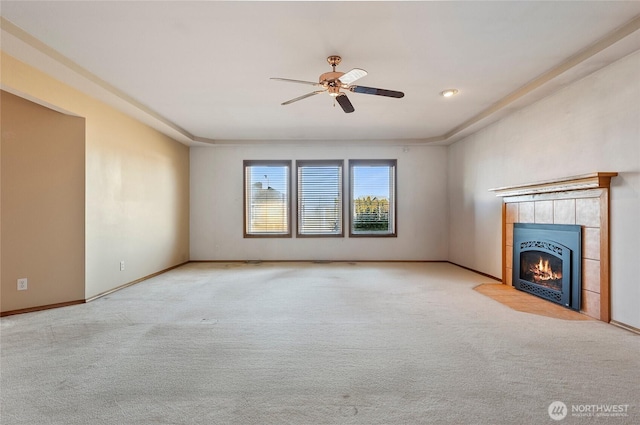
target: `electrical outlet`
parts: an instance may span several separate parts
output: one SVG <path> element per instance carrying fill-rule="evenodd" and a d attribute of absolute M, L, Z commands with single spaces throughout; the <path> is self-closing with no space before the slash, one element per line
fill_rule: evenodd
<path fill-rule="evenodd" d="M 23 290 L 27 290 L 28 288 L 28 279 L 26 278 L 21 278 L 17 280 L 17 290 L 21 291 Z"/>
<path fill-rule="evenodd" d="M 120 260 L 120 271 L 124 271 L 125 269 L 125 263 L 123 259 L 121 262 Z"/>

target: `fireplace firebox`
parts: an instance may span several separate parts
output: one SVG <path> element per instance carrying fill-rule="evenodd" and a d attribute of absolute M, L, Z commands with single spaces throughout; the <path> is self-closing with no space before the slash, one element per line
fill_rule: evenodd
<path fill-rule="evenodd" d="M 533 224 L 515 223 L 513 233 L 513 284 L 518 289 L 548 300 L 579 312 L 581 304 L 581 225 Z"/>

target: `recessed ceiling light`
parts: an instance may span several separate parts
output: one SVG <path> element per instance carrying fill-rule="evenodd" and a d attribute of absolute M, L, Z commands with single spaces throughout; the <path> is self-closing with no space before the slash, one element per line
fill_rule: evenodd
<path fill-rule="evenodd" d="M 447 98 L 455 95 L 458 94 L 459 91 L 456 89 L 448 89 L 441 92 L 440 95 Z"/>

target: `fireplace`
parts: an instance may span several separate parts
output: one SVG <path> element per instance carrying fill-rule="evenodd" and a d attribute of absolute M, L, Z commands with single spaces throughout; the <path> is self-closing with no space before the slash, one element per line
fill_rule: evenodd
<path fill-rule="evenodd" d="M 590 317 L 607 322 L 611 322 L 610 299 L 610 240 L 609 221 L 610 185 L 613 177 L 618 175 L 614 172 L 596 172 L 588 174 L 560 178 L 491 189 L 495 194 L 503 199 L 502 230 L 503 239 L 502 243 L 503 255 L 502 281 L 509 286 L 515 286 L 520 281 L 520 270 L 514 274 L 515 267 L 520 267 L 520 253 L 514 256 L 515 247 L 523 242 L 514 243 L 514 228 L 516 223 L 525 223 L 567 225 L 576 225 L 581 227 L 580 254 L 573 253 L 571 257 L 575 271 L 573 279 L 580 275 L 579 282 L 573 283 L 582 287 L 578 301 L 570 301 L 571 309 L 580 306 L 580 312 Z M 553 237 L 539 238 L 554 241 L 570 248 L 570 244 L 559 241 Z M 576 296 L 577 290 L 572 290 L 572 297 Z"/>
<path fill-rule="evenodd" d="M 581 302 L 581 287 L 582 229 L 580 225 L 540 224 L 533 224 L 515 223 L 513 230 L 513 285 L 518 289 L 548 300 L 580 312 Z"/>

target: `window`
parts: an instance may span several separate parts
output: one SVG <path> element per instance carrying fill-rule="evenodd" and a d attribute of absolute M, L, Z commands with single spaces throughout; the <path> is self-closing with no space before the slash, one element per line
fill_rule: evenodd
<path fill-rule="evenodd" d="M 290 179 L 291 161 L 244 161 L 244 237 L 291 237 L 290 217 Z"/>
<path fill-rule="evenodd" d="M 297 236 L 343 236 L 343 199 L 342 195 L 343 177 L 343 160 L 335 161 L 297 161 Z"/>
<path fill-rule="evenodd" d="M 354 237 L 361 236 L 397 236 L 396 225 L 396 160 L 350 160 L 349 164 L 350 172 L 350 236 Z"/>

